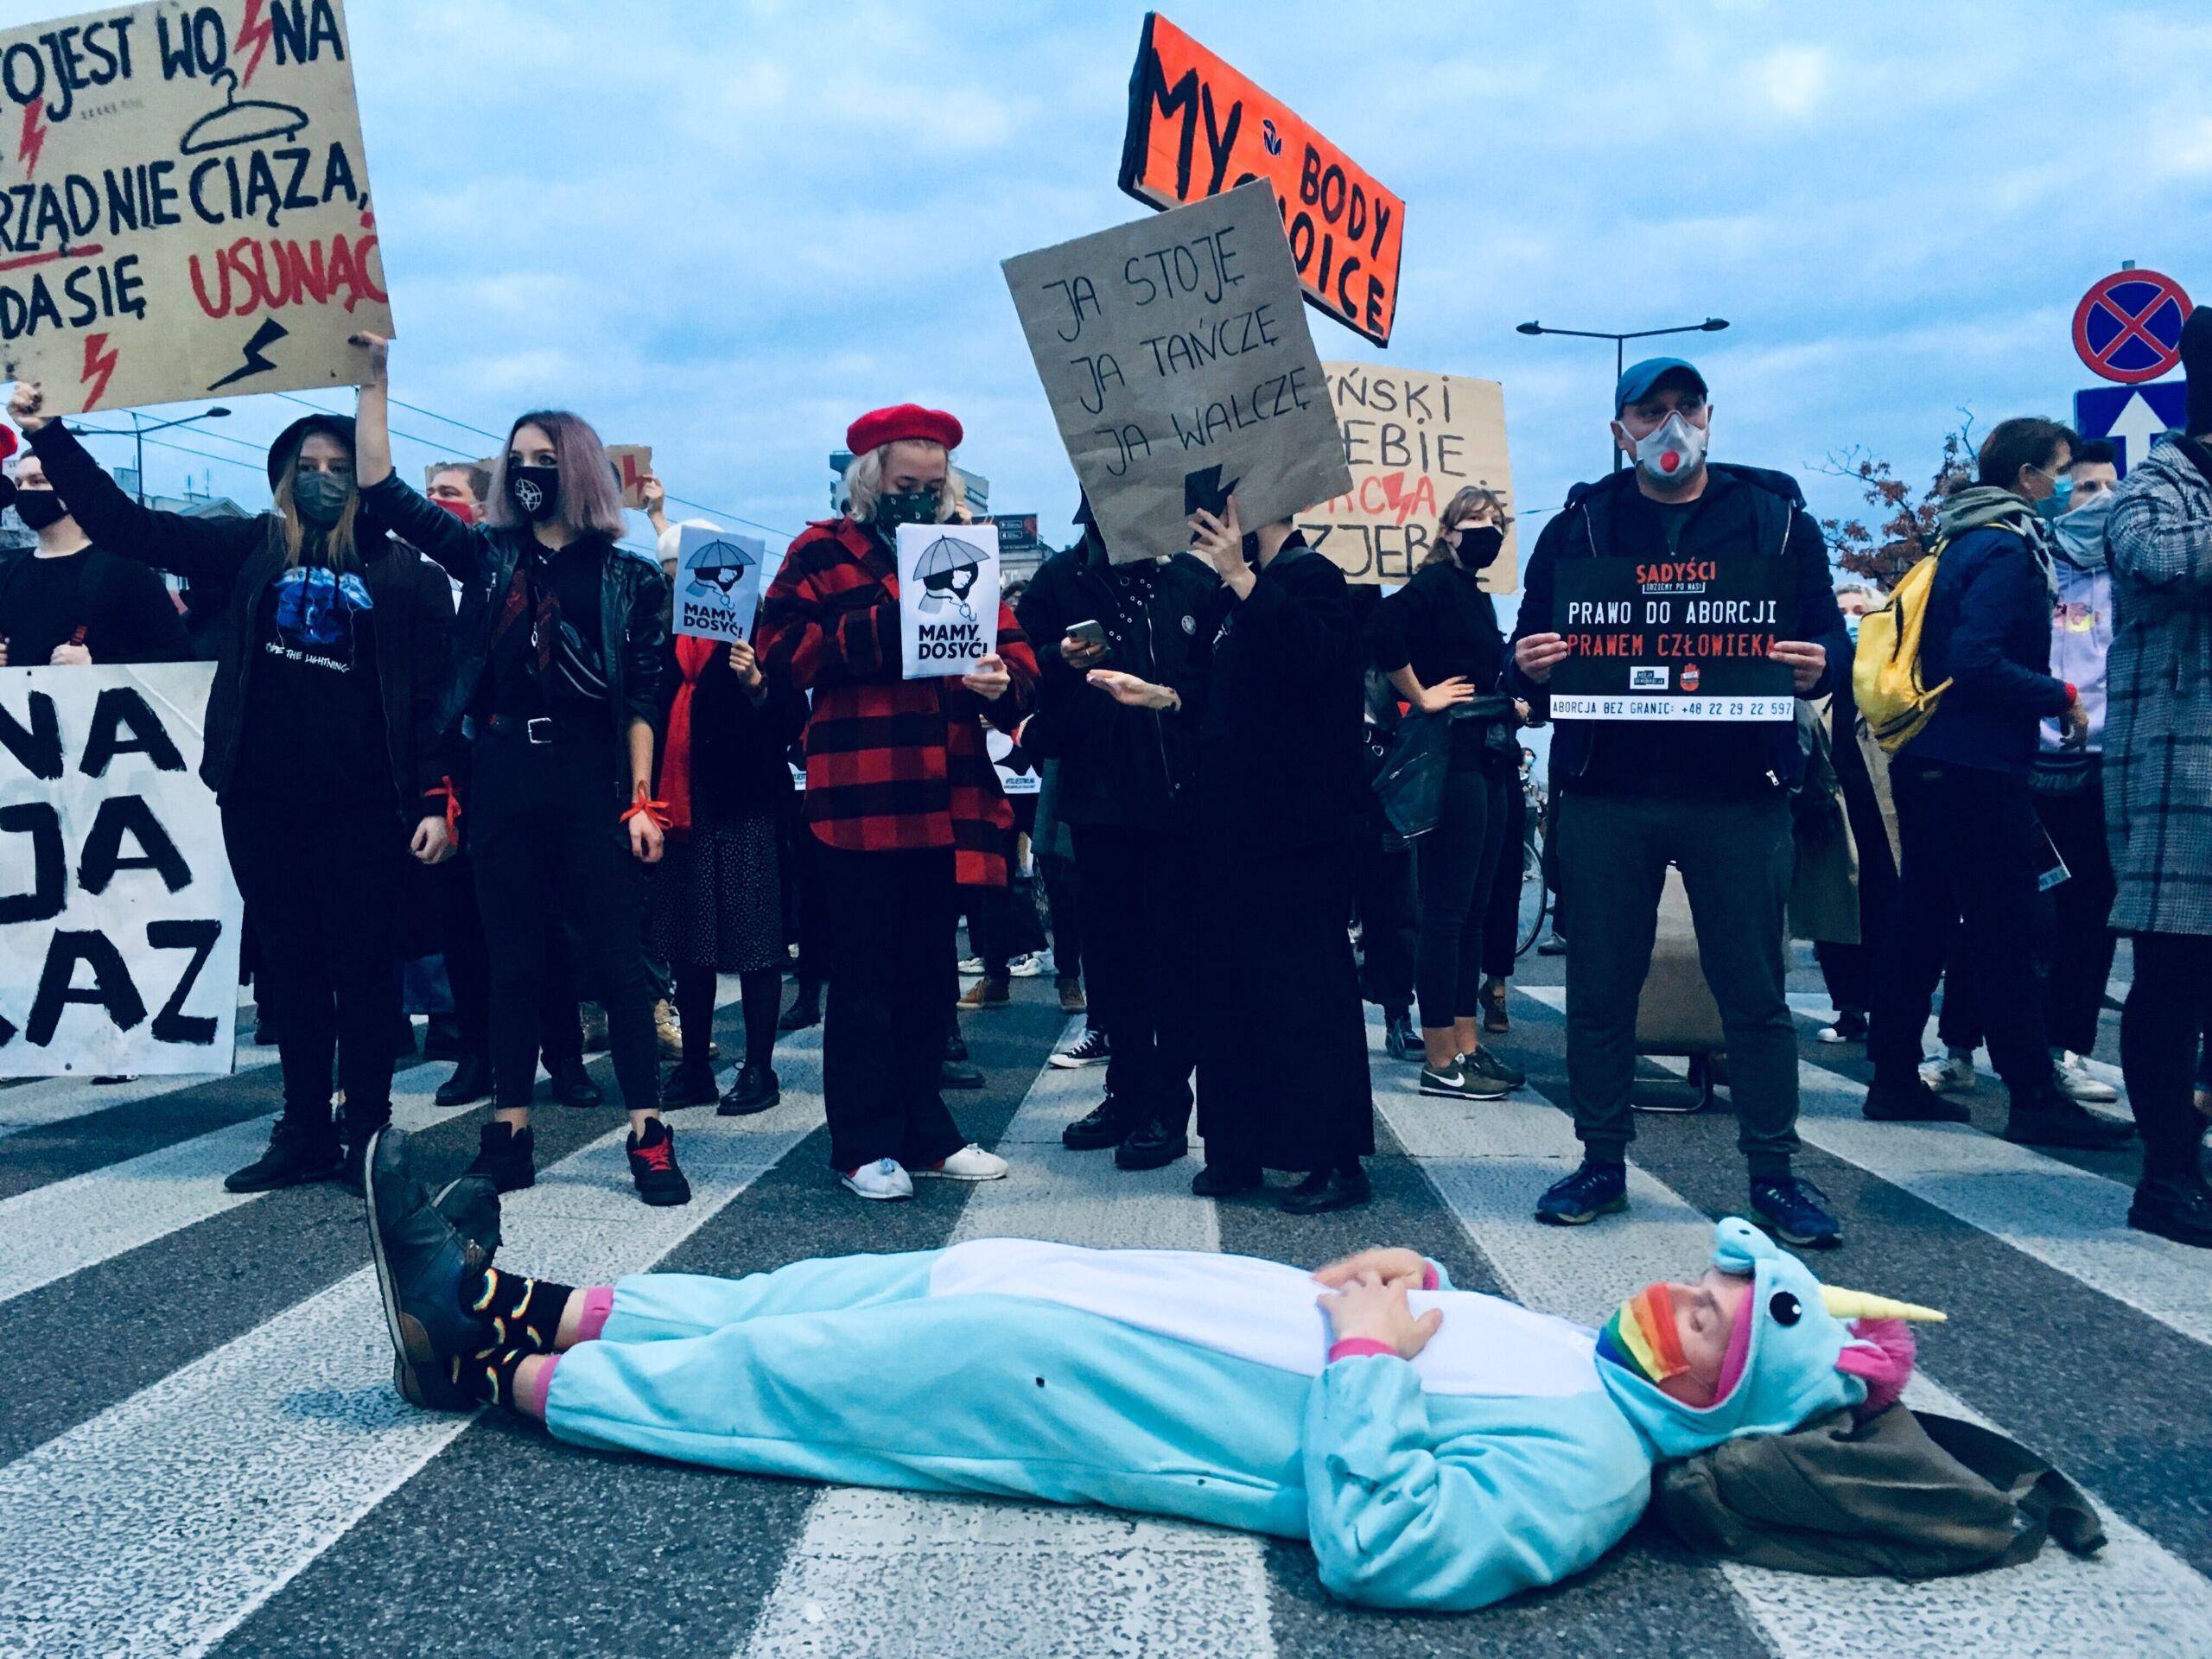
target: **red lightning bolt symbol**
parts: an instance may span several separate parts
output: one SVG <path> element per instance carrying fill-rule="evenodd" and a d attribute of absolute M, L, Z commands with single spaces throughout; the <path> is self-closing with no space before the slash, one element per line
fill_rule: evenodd
<path fill-rule="evenodd" d="M 87 334 L 85 338 L 84 365 L 80 379 L 91 388 L 83 406 L 88 410 L 97 404 L 105 390 L 117 365 L 118 351 L 105 349 L 110 334 L 104 332 Z"/>
<path fill-rule="evenodd" d="M 1379 480 L 1385 493 L 1389 506 L 1397 514 L 1397 523 L 1402 525 L 1409 517 L 1411 504 L 1404 496 L 1405 473 L 1401 472 L 1382 476 Z"/>
<path fill-rule="evenodd" d="M 18 155 L 24 163 L 24 175 L 28 180 L 35 170 L 41 152 L 46 134 L 43 103 L 35 100 L 23 105 Z"/>
<path fill-rule="evenodd" d="M 264 16 L 265 0 L 246 0 L 245 13 L 238 35 L 238 41 L 241 50 L 251 42 L 252 49 L 241 80 L 241 85 L 249 85 L 270 44 L 271 26 L 269 19 Z"/>

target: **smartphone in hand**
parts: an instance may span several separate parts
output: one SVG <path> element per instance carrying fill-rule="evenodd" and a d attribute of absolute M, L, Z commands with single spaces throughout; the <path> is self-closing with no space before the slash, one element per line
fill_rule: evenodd
<path fill-rule="evenodd" d="M 1104 650 L 1109 645 L 1107 635 L 1102 624 L 1096 620 L 1082 620 L 1070 625 L 1065 632 L 1065 637 L 1080 644 Z"/>

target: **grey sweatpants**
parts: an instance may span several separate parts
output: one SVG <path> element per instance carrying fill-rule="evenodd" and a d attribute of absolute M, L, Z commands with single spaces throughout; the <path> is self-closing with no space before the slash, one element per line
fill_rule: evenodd
<path fill-rule="evenodd" d="M 1657 910 L 1669 862 L 1682 871 L 1705 975 L 1721 1015 L 1740 1146 L 1754 1179 L 1786 1174 L 1796 1148 L 1798 1048 L 1785 995 L 1784 931 L 1794 863 L 1790 813 L 1780 792 L 1757 800 L 1714 802 L 1669 798 L 1620 798 L 1574 794 L 1557 813 L 1561 893 L 1575 925 L 1567 960 L 1567 1071 L 1577 1133 L 1590 1157 L 1618 1161 L 1636 1135 L 1630 1105 L 1637 1006 L 1653 949 Z"/>

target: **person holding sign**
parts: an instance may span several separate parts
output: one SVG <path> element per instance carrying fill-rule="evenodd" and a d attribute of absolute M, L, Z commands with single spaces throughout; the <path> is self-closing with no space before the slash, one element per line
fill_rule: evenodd
<path fill-rule="evenodd" d="M 1282 1201 L 1290 1213 L 1311 1213 L 1364 1204 L 1372 1194 L 1360 1160 L 1373 1152 L 1373 1110 L 1363 1004 L 1348 931 L 1363 803 L 1362 650 L 1345 578 L 1336 565 L 1311 550 L 1287 518 L 1245 535 L 1233 494 L 1219 516 L 1201 508 L 1191 519 L 1193 550 L 1220 577 L 1200 626 L 1216 639 L 1200 737 L 1199 838 L 1213 863 L 1201 890 L 1198 1118 L 1207 1160 L 1192 1190 L 1214 1198 L 1261 1187 L 1265 1169 L 1300 1172 L 1306 1176 Z"/>
<path fill-rule="evenodd" d="M 264 1155 L 226 1179 L 232 1192 L 257 1192 L 337 1177 L 357 1190 L 366 1141 L 389 1119 L 394 1027 L 402 1021 L 398 965 L 406 855 L 432 865 L 450 855 L 447 758 L 435 706 L 447 671 L 453 613 L 444 575 L 390 535 L 395 526 L 370 510 L 355 487 L 355 423 L 340 416 L 307 415 L 282 431 L 267 455 L 272 511 L 248 518 L 201 518 L 144 508 L 123 492 L 61 422 L 46 415 L 41 386 L 18 384 L 9 411 L 27 434 L 51 492 L 87 537 L 108 552 L 181 575 L 202 592 L 224 596 L 210 623 L 219 654 L 207 709 L 201 775 L 220 804 L 229 857 L 262 952 L 257 996 L 277 1021 L 284 1106 Z M 338 1122 L 331 1112 L 334 1065 L 346 1100 Z"/>
<path fill-rule="evenodd" d="M 848 1190 L 873 1201 L 911 1198 L 915 1176 L 987 1181 L 1006 1174 L 1005 1160 L 964 1141 L 939 1093 L 960 886 L 1003 885 L 1012 814 L 985 747 L 983 721 L 1011 733 L 1031 704 L 1038 664 L 1013 614 L 1001 603 L 992 607 L 996 647 L 955 679 L 906 658 L 902 607 L 924 597 L 900 580 L 899 528 L 953 524 L 963 518 L 961 482 L 950 461 L 963 434 L 952 415 L 907 404 L 866 414 L 849 427 L 844 513 L 811 524 L 794 541 L 761 601 L 756 642 L 770 677 L 813 695 L 806 735 L 806 816 L 820 850 L 830 935 L 829 997 L 822 1063 L 831 1166 Z"/>
<path fill-rule="evenodd" d="M 663 855 L 664 810 L 651 792 L 658 685 L 667 637 L 668 587 L 657 565 L 614 545 L 626 529 L 615 474 L 593 428 L 567 411 L 534 411 L 517 418 L 494 468 L 485 523 L 473 526 L 423 498 L 392 472 L 388 424 L 387 340 L 365 333 L 353 337 L 368 359 L 359 399 L 363 499 L 375 515 L 460 579 L 464 592 L 444 709 L 447 727 L 473 729 L 471 853 L 491 956 L 493 1120 L 483 1126 L 472 1171 L 507 1192 L 535 1184 L 534 1141 L 529 1126 L 550 918 L 559 917 L 575 928 L 603 991 L 616 1076 L 631 1122 L 626 1158 L 639 1199 L 655 1207 L 688 1204 L 691 1189 L 676 1160 L 672 1132 L 660 1118 L 654 995 L 643 954 L 644 869 Z"/>
<path fill-rule="evenodd" d="M 662 742 L 656 791 L 669 816 L 667 849 L 651 884 L 647 944 L 654 958 L 671 963 L 683 1052 L 663 1086 L 662 1103 L 670 1108 L 715 1103 L 718 1093 L 709 1059 L 718 973 L 739 976 L 746 1040 L 745 1059 L 720 1104 L 725 1116 L 766 1111 L 781 1098 L 772 1064 L 785 953 L 779 817 L 790 783 L 784 753 L 807 723 L 806 700 L 786 682 L 770 681 L 748 640 L 672 632 L 660 680 Z M 671 557 L 679 543 L 720 532 L 698 520 L 664 531 L 658 546 Z"/>
<path fill-rule="evenodd" d="M 1754 1213 L 1789 1244 L 1831 1247 L 1841 1235 L 1816 1189 L 1796 1177 L 1798 1049 L 1784 990 L 1784 925 L 1795 861 L 1789 795 L 1804 770 L 1789 702 L 1775 720 L 1560 718 L 1550 767 L 1562 793 L 1556 820 L 1561 901 L 1575 929 L 1568 962 L 1567 1058 L 1570 1091 L 1585 1162 L 1539 1200 L 1539 1220 L 1576 1225 L 1624 1209 L 1637 1014 L 1668 865 L 1682 870 L 1703 968 L 1722 1017 Z M 1850 660 L 1821 537 L 1794 480 L 1780 474 L 1707 461 L 1713 408 L 1703 376 L 1681 359 L 1652 359 L 1630 366 L 1617 384 L 1611 433 L 1633 466 L 1575 490 L 1542 531 L 1529 565 L 1506 687 L 1541 719 L 1554 715 L 1549 682 L 1577 647 L 1567 635 L 1601 643 L 1621 635 L 1571 624 L 1560 592 L 1580 561 L 1617 559 L 1664 588 L 1679 577 L 1683 593 L 1740 574 L 1795 617 L 1796 639 L 1745 631 L 1800 698 L 1824 695 Z M 1674 691 L 1700 666 L 1693 658 L 1669 673 Z M 1633 622 L 1645 600 L 1624 600 Z"/>

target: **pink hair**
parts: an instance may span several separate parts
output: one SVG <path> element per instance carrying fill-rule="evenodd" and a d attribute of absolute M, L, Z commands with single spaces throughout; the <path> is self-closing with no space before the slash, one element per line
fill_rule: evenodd
<path fill-rule="evenodd" d="M 1867 1397 L 1854 1413 L 1860 1421 L 1872 1418 L 1898 1402 L 1912 1372 L 1916 1351 L 1916 1340 L 1910 1324 L 1901 1319 L 1863 1318 L 1853 1321 L 1850 1328 L 1855 1343 L 1844 1348 L 1835 1365 L 1838 1371 L 1863 1379 L 1867 1388 Z"/>

